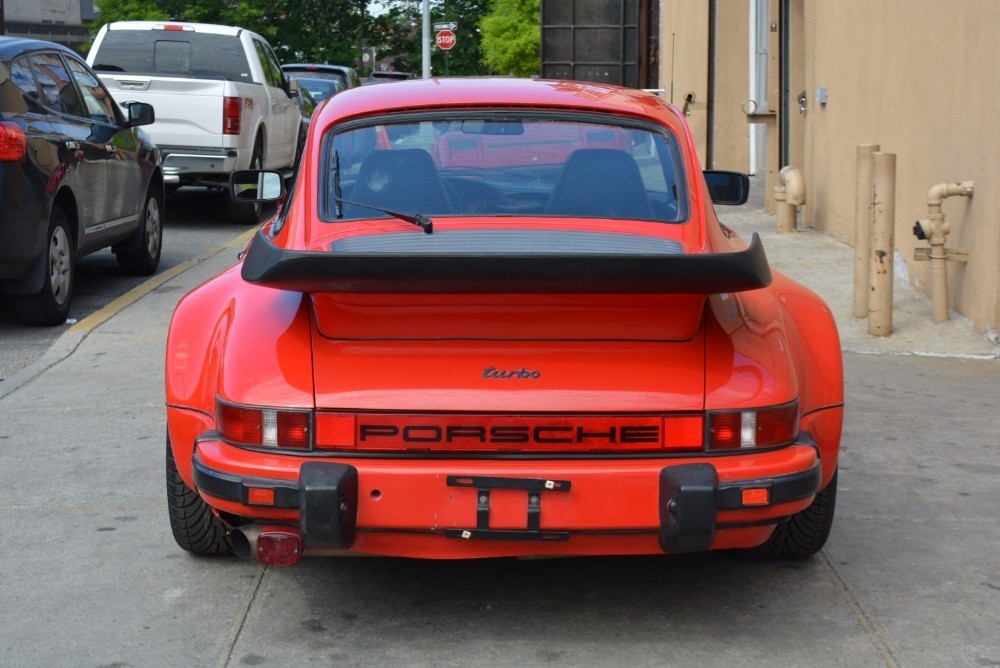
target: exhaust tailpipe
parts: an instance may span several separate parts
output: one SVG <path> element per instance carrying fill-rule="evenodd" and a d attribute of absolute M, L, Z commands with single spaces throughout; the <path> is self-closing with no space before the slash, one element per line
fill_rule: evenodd
<path fill-rule="evenodd" d="M 245 525 L 245 526 L 234 528 L 230 533 L 230 542 L 233 550 L 237 557 L 241 559 L 252 559 L 257 557 L 257 548 L 258 538 L 262 528 L 258 525 Z"/>

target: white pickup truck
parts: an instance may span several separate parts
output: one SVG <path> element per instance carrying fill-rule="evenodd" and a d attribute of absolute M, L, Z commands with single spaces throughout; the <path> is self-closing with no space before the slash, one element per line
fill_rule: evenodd
<path fill-rule="evenodd" d="M 297 157 L 301 128 L 301 113 L 295 99 L 295 84 L 287 80 L 271 47 L 263 37 L 241 28 L 193 23 L 137 21 L 109 23 L 102 27 L 87 58 L 119 105 L 137 101 L 153 104 L 157 121 L 146 129 L 160 149 L 164 179 L 168 192 L 175 187 L 190 185 L 227 188 L 230 173 L 240 169 L 291 169 Z M 227 197 L 227 212 L 232 221 L 247 224 L 258 222 L 259 206 L 235 203 Z"/>

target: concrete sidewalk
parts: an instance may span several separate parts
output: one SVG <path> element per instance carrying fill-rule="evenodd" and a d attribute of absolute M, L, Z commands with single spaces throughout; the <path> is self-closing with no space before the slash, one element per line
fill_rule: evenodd
<path fill-rule="evenodd" d="M 992 341 L 974 329 L 966 318 L 952 311 L 949 322 L 937 324 L 933 321 L 932 299 L 899 275 L 898 254 L 894 287 L 893 333 L 885 338 L 868 335 L 868 320 L 853 318 L 853 273 L 854 251 L 852 247 L 813 229 L 806 229 L 794 234 L 778 234 L 775 215 L 763 213 L 763 180 L 753 178 L 750 201 L 742 207 L 717 207 L 717 213 L 723 222 L 748 242 L 755 231 L 760 235 L 771 267 L 813 290 L 827 302 L 837 322 L 844 351 L 866 354 L 907 354 L 929 356 L 983 358 L 1000 358 L 1000 340 L 994 331 Z"/>

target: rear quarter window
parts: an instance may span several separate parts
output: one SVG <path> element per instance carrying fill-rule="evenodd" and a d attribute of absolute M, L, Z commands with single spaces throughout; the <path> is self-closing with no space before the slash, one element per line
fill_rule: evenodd
<path fill-rule="evenodd" d="M 164 76 L 184 76 L 206 78 L 218 78 L 237 81 L 252 81 L 250 68 L 240 39 L 234 36 L 184 31 L 146 30 L 108 30 L 94 57 L 93 69 L 100 72 L 123 72 Z"/>

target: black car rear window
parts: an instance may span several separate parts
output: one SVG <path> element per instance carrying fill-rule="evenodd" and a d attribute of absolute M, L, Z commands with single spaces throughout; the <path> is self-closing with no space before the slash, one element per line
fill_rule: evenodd
<path fill-rule="evenodd" d="M 252 80 L 250 70 L 240 39 L 236 36 L 182 31 L 152 30 L 108 30 L 95 57 L 93 69 L 100 72 L 122 72 L 168 76 L 173 75 L 246 81 Z"/>
<path fill-rule="evenodd" d="M 323 79 L 337 81 L 345 88 L 348 86 L 347 76 L 336 71 L 324 70 L 314 70 L 306 68 L 290 67 L 285 66 L 283 69 L 286 74 L 296 77 L 305 77 L 315 79 Z"/>

